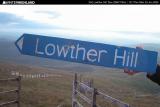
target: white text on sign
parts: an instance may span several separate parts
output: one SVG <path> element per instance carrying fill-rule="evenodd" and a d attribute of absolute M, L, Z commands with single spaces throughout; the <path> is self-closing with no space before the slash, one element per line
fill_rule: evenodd
<path fill-rule="evenodd" d="M 36 45 L 35 54 L 37 54 L 51 56 L 55 55 L 59 57 L 62 56 L 65 58 L 69 55 L 71 59 L 76 59 L 81 58 L 81 60 L 86 61 L 86 60 L 92 62 L 96 62 L 100 63 L 100 62 L 102 59 L 104 54 L 107 54 L 108 52 L 107 50 L 103 50 L 89 49 L 87 52 L 85 48 L 80 46 L 79 44 L 75 45 L 68 46 L 68 45 L 59 46 L 58 44 L 54 45 L 56 44 L 50 43 L 46 44 L 44 49 L 42 50 L 41 50 L 37 47 L 39 47 L 39 41 L 38 37 L 36 41 Z M 122 66 L 128 66 L 132 67 L 132 66 L 136 67 L 137 64 L 138 52 L 134 53 L 136 52 L 128 52 L 125 50 L 124 49 L 123 55 L 119 55 L 118 53 L 118 49 L 115 49 L 115 53 L 114 60 L 113 64 L 115 65 L 117 64 L 117 60 L 121 60 L 122 64 Z M 81 57 L 79 57 L 79 53 L 82 53 Z"/>

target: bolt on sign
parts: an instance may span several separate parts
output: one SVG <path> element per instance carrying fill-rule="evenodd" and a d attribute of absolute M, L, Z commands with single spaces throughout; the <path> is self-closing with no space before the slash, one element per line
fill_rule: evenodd
<path fill-rule="evenodd" d="M 154 51 L 150 51 L 146 50 L 132 48 L 120 46 L 111 45 L 107 44 L 97 43 L 84 41 L 69 39 L 53 37 L 44 36 L 40 35 L 28 34 L 23 34 L 15 43 L 16 47 L 17 47 L 21 54 L 34 56 L 47 58 L 66 61 L 75 62 L 100 66 L 116 68 L 126 68 L 142 72 L 148 72 L 153 73 L 156 71 L 157 61 L 157 57 L 158 53 Z"/>

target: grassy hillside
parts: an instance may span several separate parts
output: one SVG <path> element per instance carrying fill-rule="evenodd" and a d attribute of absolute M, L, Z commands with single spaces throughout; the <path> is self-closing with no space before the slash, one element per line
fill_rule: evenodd
<path fill-rule="evenodd" d="M 62 75 L 62 77 L 54 77 L 34 79 L 22 79 L 22 88 L 21 99 L 21 103 L 22 107 L 56 107 L 61 104 L 62 104 L 66 107 L 70 107 L 71 101 L 71 93 L 72 75 L 69 73 L 67 73 L 67 74 L 61 71 L 54 70 L 52 73 L 51 70 L 49 70 L 41 68 L 34 68 L 30 67 L 22 66 L 11 64 L 2 64 L 1 62 L 0 67 L 0 77 L 3 78 L 11 77 L 10 75 L 10 71 L 17 71 L 28 74 L 33 73 L 31 74 L 42 73 L 49 73 Z M 3 89 L 3 85 L 5 87 L 7 86 L 4 84 L 2 85 L 0 85 L 1 90 Z M 0 101 L 1 100 L 5 97 L 0 97 Z"/>
<path fill-rule="evenodd" d="M 47 78 L 31 79 L 22 79 L 22 86 L 21 103 L 22 107 L 58 107 L 58 105 L 63 105 L 60 107 L 71 107 L 71 99 L 72 81 L 74 72 L 72 71 L 67 71 L 67 73 L 65 69 L 51 69 L 39 67 L 29 66 L 20 65 L 11 63 L 5 63 L 1 62 L 0 65 L 0 78 L 6 78 L 11 77 L 10 75 L 11 71 L 18 71 L 25 74 L 30 73 L 34 74 L 39 73 L 48 73 L 61 75 L 63 77 L 51 77 Z M 145 74 L 141 73 L 134 76 L 129 76 L 123 73 L 123 71 L 119 71 L 119 69 L 108 69 L 101 67 L 96 67 L 93 72 L 78 72 L 81 73 L 83 78 L 92 78 L 94 81 L 94 87 L 105 93 L 123 101 L 130 104 L 133 107 L 159 107 L 160 105 L 160 87 L 157 85 L 153 83 L 145 77 Z M 103 105 L 103 107 L 108 107 L 108 103 L 104 103 L 103 99 L 98 99 L 100 105 Z M 0 91 L 4 90 L 4 87 L 11 87 L 12 85 L 7 86 L 6 84 L 1 84 L 0 82 Z M 0 96 L 0 101 L 2 101 L 8 96 Z M 115 107 L 117 106 L 112 106 L 109 103 L 110 107 Z"/>

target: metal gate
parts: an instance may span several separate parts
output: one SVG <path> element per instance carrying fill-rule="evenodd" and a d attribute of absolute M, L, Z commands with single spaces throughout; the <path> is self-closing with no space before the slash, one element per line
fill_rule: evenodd
<path fill-rule="evenodd" d="M 82 82 L 79 82 L 77 79 L 77 73 L 76 75 L 75 73 L 73 82 L 72 97 L 72 107 L 85 107 L 78 101 L 77 96 L 78 96 L 84 101 L 90 105 L 90 107 L 100 107 L 97 103 L 96 105 L 97 96 L 100 96 L 106 100 L 111 102 L 115 104 L 119 107 L 130 107 L 129 104 L 123 102 L 110 96 L 103 93 L 96 89 L 97 88 L 90 87 Z M 82 94 L 81 90 L 80 92 L 78 87 L 82 87 L 86 92 L 91 94 L 90 98 L 89 98 L 83 94 Z"/>

